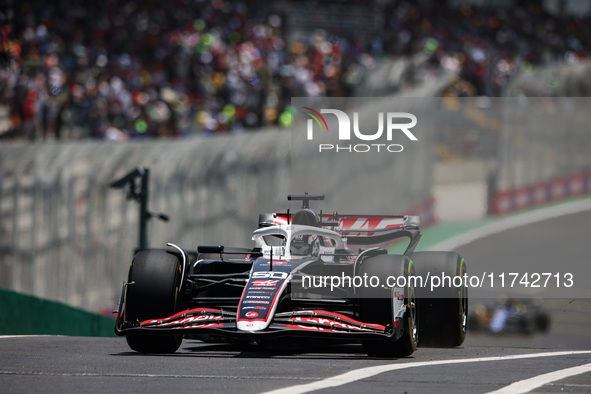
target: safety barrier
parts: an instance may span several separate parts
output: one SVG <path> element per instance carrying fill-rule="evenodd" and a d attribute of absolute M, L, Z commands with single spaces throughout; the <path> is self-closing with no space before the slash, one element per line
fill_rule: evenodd
<path fill-rule="evenodd" d="M 83 336 L 101 336 L 106 337 L 115 336 L 114 331 L 115 319 L 68 306 L 64 304 L 6 290 L 0 288 L 0 335 L 60 335 Z"/>
<path fill-rule="evenodd" d="M 544 182 L 539 182 L 533 185 L 527 185 L 495 192 L 490 203 L 490 209 L 493 214 L 501 215 L 542 205 L 561 201 L 570 198 L 575 198 L 587 195 L 591 195 L 591 172 L 587 171 L 565 176 L 557 177 Z"/>

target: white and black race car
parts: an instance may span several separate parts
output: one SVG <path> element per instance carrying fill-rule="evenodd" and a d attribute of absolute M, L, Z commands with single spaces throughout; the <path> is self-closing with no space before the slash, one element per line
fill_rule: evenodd
<path fill-rule="evenodd" d="M 169 249 L 140 250 L 134 257 L 117 309 L 116 334 L 125 336 L 131 349 L 146 353 L 172 353 L 178 349 L 184 337 L 238 339 L 257 342 L 266 338 L 303 337 L 333 338 L 362 344 L 368 356 L 403 357 L 412 354 L 419 343 L 439 347 L 453 347 L 461 345 L 465 339 L 468 310 L 467 288 L 462 281 L 452 279 L 466 275 L 466 263 L 456 252 L 413 252 L 420 238 L 420 218 L 415 216 L 322 215 L 310 209 L 310 200 L 324 200 L 324 195 L 288 195 L 288 200 L 302 200 L 302 208 L 293 213 L 260 214 L 258 228 L 253 233 L 254 247 L 249 249 L 229 248 L 222 246 L 198 246 L 196 258 L 177 245 L 168 243 Z M 402 254 L 390 254 L 384 245 L 403 238 L 410 240 Z M 436 275 L 440 286 L 433 288 L 430 279 Z"/>

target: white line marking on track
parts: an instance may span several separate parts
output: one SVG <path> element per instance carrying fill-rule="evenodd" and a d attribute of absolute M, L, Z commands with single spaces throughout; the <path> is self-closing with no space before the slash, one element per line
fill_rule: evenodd
<path fill-rule="evenodd" d="M 428 250 L 453 250 L 459 247 L 485 237 L 505 231 L 514 228 L 567 215 L 591 210 L 591 199 L 576 201 L 536 210 L 501 219 L 481 227 L 450 238 L 429 247 Z"/>
<path fill-rule="evenodd" d="M 533 353 L 517 355 L 488 357 L 465 359 L 455 359 L 395 364 L 390 364 L 359 369 L 355 370 L 339 375 L 310 383 L 288 387 L 270 391 L 263 394 L 293 394 L 306 393 L 327 388 L 336 387 L 378 375 L 382 373 L 411 368 L 461 363 L 470 363 L 513 360 L 535 358 L 564 356 L 582 354 L 591 354 L 591 351 L 563 351 L 559 352 L 555 352 Z"/>
<path fill-rule="evenodd" d="M 262 377 L 258 376 L 220 375 L 200 375 L 166 374 L 119 373 L 97 373 L 75 372 L 52 372 L 30 371 L 0 371 L 0 376 L 24 376 L 28 375 L 35 376 L 72 377 L 119 377 L 142 378 L 163 378 L 186 379 L 236 379 L 238 380 L 243 379 L 262 380 L 260 379 L 271 380 L 313 380 L 313 378 L 281 376 L 268 376 Z"/>
<path fill-rule="evenodd" d="M 529 392 L 546 384 L 559 380 L 588 372 L 591 372 L 591 363 L 575 367 L 560 370 L 540 375 L 527 379 L 515 382 L 502 388 L 488 393 L 489 394 L 516 394 Z"/>

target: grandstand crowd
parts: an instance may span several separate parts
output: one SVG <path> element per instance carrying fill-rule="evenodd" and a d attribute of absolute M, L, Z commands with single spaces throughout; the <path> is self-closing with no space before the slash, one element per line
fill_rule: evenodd
<path fill-rule="evenodd" d="M 107 0 L 103 2 L 27 0 L 6 2 L 0 9 L 0 107 L 6 108 L 2 139 L 93 138 L 119 141 L 150 137 L 178 137 L 202 134 L 236 133 L 271 125 L 289 127 L 291 120 L 290 98 L 306 96 L 349 96 L 380 61 L 422 53 L 428 54 L 430 66 L 454 72 L 463 83 L 453 94 L 499 96 L 511 75 L 541 65 L 580 61 L 591 57 L 591 26 L 588 14 L 550 12 L 537 1 L 515 1 L 512 7 L 485 7 L 459 1 L 432 1 L 372 0 L 340 1 L 344 8 L 350 3 L 371 7 L 380 15 L 381 25 L 365 32 L 314 30 L 304 39 L 291 39 L 287 23 L 288 13 L 277 12 L 281 5 L 298 1 L 278 1 L 272 9 L 263 1 L 195 0 L 172 0 L 167 2 L 130 0 Z M 423 82 L 415 75 L 409 83 L 392 88 L 393 92 Z M 322 1 L 306 1 L 311 14 L 324 5 Z"/>

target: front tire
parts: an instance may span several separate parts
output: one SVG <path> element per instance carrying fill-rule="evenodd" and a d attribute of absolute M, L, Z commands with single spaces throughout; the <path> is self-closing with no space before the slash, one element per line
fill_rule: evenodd
<path fill-rule="evenodd" d="M 136 254 L 129 271 L 125 310 L 125 320 L 135 323 L 147 320 L 169 317 L 178 311 L 178 298 L 182 269 L 182 265 L 175 254 L 162 250 L 142 250 Z M 181 345 L 182 337 L 177 335 L 157 336 L 131 334 L 126 336 L 126 340 L 131 349 L 143 353 L 174 353 Z"/>
<path fill-rule="evenodd" d="M 395 320 L 394 306 L 396 297 L 401 295 L 395 294 L 395 288 L 369 288 L 361 287 L 358 292 L 359 312 L 361 321 L 369 323 L 375 323 L 390 327 L 394 331 L 400 333 L 396 338 L 387 339 L 366 340 L 362 342 L 364 349 L 369 356 L 395 358 L 410 356 L 416 350 L 418 339 L 418 321 L 414 287 L 407 277 L 415 275 L 413 263 L 408 257 L 397 255 L 379 255 L 363 261 L 356 274 L 362 277 L 378 276 L 381 285 L 385 284 L 388 277 L 405 276 L 407 285 L 404 289 L 404 302 L 406 309 L 403 316 Z"/>
<path fill-rule="evenodd" d="M 466 265 L 464 260 L 459 254 L 451 252 L 415 252 L 410 256 L 415 264 L 417 274 L 426 280 L 435 276 L 451 278 L 451 286 L 442 285 L 434 288 L 431 293 L 430 283 L 426 283 L 417 291 L 418 297 L 419 321 L 421 345 L 437 347 L 458 347 L 464 342 L 466 335 L 468 312 L 468 289 L 463 281 L 459 287 L 454 287 L 454 277 L 456 285 L 460 282 L 456 277 L 463 277 L 466 273 Z"/>

